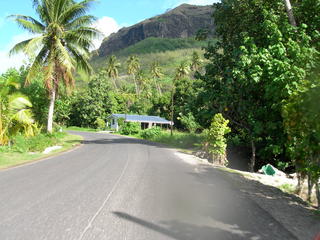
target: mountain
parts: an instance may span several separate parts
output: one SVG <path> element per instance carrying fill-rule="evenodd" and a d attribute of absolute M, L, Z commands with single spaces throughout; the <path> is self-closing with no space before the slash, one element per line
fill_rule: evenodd
<path fill-rule="evenodd" d="M 114 33 L 104 40 L 101 46 L 98 50 L 99 57 L 104 57 L 133 45 L 145 39 L 153 37 L 154 38 L 189 38 L 193 36 L 201 29 L 209 29 L 213 30 L 214 26 L 212 16 L 213 11 L 212 6 L 198 6 L 186 4 L 183 4 L 178 7 L 163 14 L 143 21 L 130 27 L 122 28 L 116 33 Z"/>

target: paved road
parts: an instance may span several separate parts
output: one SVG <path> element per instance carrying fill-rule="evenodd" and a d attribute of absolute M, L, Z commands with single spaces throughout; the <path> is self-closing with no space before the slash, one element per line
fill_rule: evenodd
<path fill-rule="evenodd" d="M 16 168 L 0 171 L 0 240 L 7 240 L 83 240 L 108 240 L 157 240 L 164 239 L 187 240 L 219 240 L 230 239 L 257 240 L 296 239 L 287 230 L 254 202 L 235 187 L 231 180 L 225 177 L 218 171 L 208 167 L 188 164 L 177 157 L 172 150 L 138 140 L 103 134 L 81 133 L 85 138 L 84 145 L 75 150 L 57 157 Z"/>

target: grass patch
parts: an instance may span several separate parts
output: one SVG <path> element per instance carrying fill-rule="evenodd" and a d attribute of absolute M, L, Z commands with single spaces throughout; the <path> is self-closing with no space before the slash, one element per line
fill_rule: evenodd
<path fill-rule="evenodd" d="M 55 146 L 56 145 L 62 146 L 62 148 L 58 150 L 54 151 L 49 154 L 42 154 L 41 152 L 37 152 L 33 153 L 17 151 L 14 147 L 10 148 L 6 147 L 0 147 L 0 169 L 2 169 L 23 164 L 29 162 L 35 161 L 43 158 L 51 156 L 73 148 L 75 146 L 80 144 L 83 139 L 81 136 L 75 135 L 65 134 L 61 134 L 61 137 L 57 137 L 57 138 L 53 140 Z"/>
<path fill-rule="evenodd" d="M 252 178 L 252 176 L 250 174 L 236 170 L 230 168 L 222 167 L 223 168 L 218 168 L 218 170 L 219 170 L 230 173 L 235 174 L 237 174 L 248 178 Z"/>
<path fill-rule="evenodd" d="M 140 131 L 139 133 L 132 135 L 123 135 L 126 136 L 133 137 L 135 138 L 148 140 L 150 141 L 164 144 L 170 147 L 176 148 L 185 152 L 186 152 L 190 153 L 191 151 L 199 149 L 200 145 L 203 140 L 203 135 L 201 134 L 196 134 L 188 133 L 184 132 L 174 131 L 172 137 L 170 131 L 153 131 L 156 129 L 148 129 L 146 130 Z M 116 133 L 114 134 L 119 134 L 120 136 L 120 133 Z M 148 134 L 145 133 L 147 132 Z"/>
<path fill-rule="evenodd" d="M 165 144 L 176 148 L 187 149 L 191 149 L 191 150 L 199 148 L 200 145 L 203 140 L 203 136 L 200 134 L 195 134 L 180 132 L 175 131 L 171 137 L 171 135 L 169 131 L 164 131 L 158 135 L 150 138 L 149 140 Z"/>
<path fill-rule="evenodd" d="M 277 187 L 280 189 L 284 192 L 291 193 L 289 194 L 294 194 L 296 191 L 296 187 L 294 185 L 290 184 L 283 184 Z"/>

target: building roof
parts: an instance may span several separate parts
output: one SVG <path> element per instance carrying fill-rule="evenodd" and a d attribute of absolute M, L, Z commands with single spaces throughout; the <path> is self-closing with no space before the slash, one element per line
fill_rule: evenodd
<path fill-rule="evenodd" d="M 171 124 L 171 122 L 165 119 L 158 116 L 152 116 L 142 115 L 138 115 L 120 114 L 113 114 L 107 118 L 111 118 L 111 117 L 119 119 L 119 118 L 123 118 L 126 120 L 124 121 L 139 122 L 149 122 L 161 124 Z"/>

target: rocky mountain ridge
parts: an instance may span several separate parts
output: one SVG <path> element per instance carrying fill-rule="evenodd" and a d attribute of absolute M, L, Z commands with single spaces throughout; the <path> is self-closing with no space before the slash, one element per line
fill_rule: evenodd
<path fill-rule="evenodd" d="M 104 40 L 98 51 L 100 57 L 104 57 L 125 48 L 135 44 L 149 37 L 166 38 L 185 38 L 195 36 L 198 30 L 203 29 L 207 29 L 214 30 L 214 25 L 212 16 L 213 10 L 212 6 L 200 6 L 185 4 L 183 4 L 178 7 L 165 13 L 148 19 L 129 27 L 122 28 L 116 33 L 114 33 Z"/>

